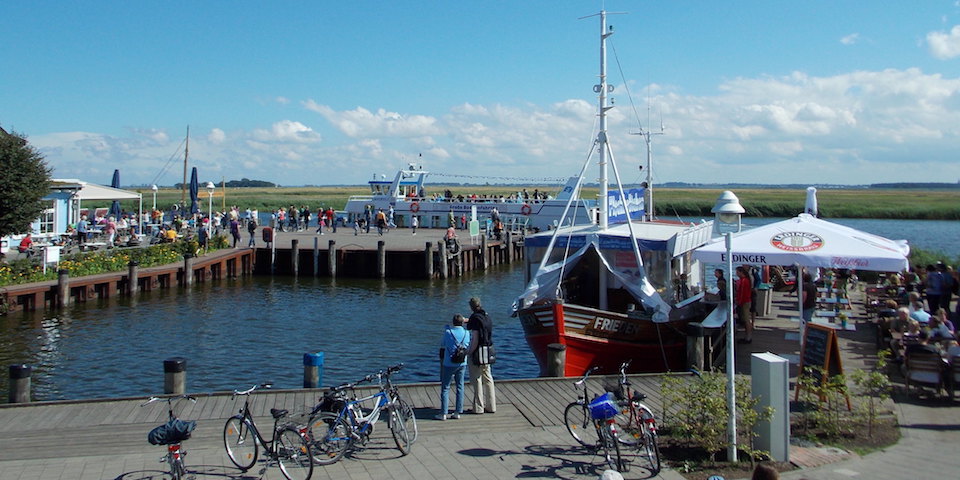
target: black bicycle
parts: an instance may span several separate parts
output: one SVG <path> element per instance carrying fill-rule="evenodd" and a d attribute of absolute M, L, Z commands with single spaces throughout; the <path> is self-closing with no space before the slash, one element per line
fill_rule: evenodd
<path fill-rule="evenodd" d="M 307 480 L 311 477 L 314 466 L 313 456 L 310 451 L 310 445 L 307 425 L 299 425 L 290 421 L 283 421 L 290 415 L 288 410 L 271 408 L 270 413 L 274 420 L 272 437 L 268 440 L 261 434 L 250 411 L 249 396 L 259 388 L 270 388 L 271 384 L 261 384 L 244 391 L 234 391 L 232 396 L 244 396 L 244 403 L 238 414 L 228 419 L 224 427 L 223 438 L 227 455 L 236 466 L 246 473 L 258 460 L 259 446 L 263 446 L 265 454 L 272 460 L 277 462 L 282 473 L 288 480 Z"/>

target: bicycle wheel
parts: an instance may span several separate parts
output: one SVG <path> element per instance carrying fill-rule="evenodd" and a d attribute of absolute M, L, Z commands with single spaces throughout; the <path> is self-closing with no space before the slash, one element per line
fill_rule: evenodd
<path fill-rule="evenodd" d="M 637 410 L 634 408 L 621 407 L 620 412 L 615 415 L 614 419 L 618 427 L 619 434 L 618 441 L 622 444 L 636 447 L 640 447 L 643 436 L 642 424 L 636 414 Z"/>
<path fill-rule="evenodd" d="M 224 429 L 223 437 L 225 449 L 228 456 L 233 463 L 244 472 L 248 470 L 256 463 L 258 456 L 258 447 L 252 425 L 240 415 L 236 415 L 227 420 Z"/>
<path fill-rule="evenodd" d="M 309 480 L 313 472 L 314 462 L 310 443 L 306 435 L 301 433 L 298 429 L 292 426 L 287 426 L 282 429 L 277 439 L 279 444 L 275 446 L 277 450 L 277 458 L 281 472 L 288 480 Z"/>
<path fill-rule="evenodd" d="M 404 400 L 398 397 L 397 400 L 399 406 L 398 411 L 400 415 L 400 419 L 404 422 L 410 439 L 410 443 L 412 444 L 418 439 L 418 428 L 414 409 Z"/>
<path fill-rule="evenodd" d="M 311 449 L 315 463 L 319 465 L 329 465 L 335 463 L 341 459 L 352 444 L 352 429 L 345 419 L 330 413 L 322 413 L 310 421 L 309 434 Z"/>
<path fill-rule="evenodd" d="M 392 435 L 398 448 L 403 455 L 407 455 L 410 451 L 410 448 L 416 435 L 416 421 L 412 408 L 402 400 L 398 400 L 394 408 L 390 409 L 389 425 Z"/>
<path fill-rule="evenodd" d="M 173 460 L 171 475 L 172 475 L 172 480 L 183 480 L 186 476 L 186 472 L 181 455 L 181 458 Z"/>
<path fill-rule="evenodd" d="M 661 469 L 661 461 L 659 448 L 656 434 L 650 430 L 646 430 L 644 434 L 644 453 L 650 465 L 650 470 L 652 475 L 657 475 Z"/>
<path fill-rule="evenodd" d="M 619 438 L 620 436 L 617 430 L 616 423 L 611 423 L 606 426 L 608 430 L 609 440 L 612 445 L 615 457 L 614 458 L 613 468 L 619 472 L 627 472 L 628 469 L 626 459 L 623 458 L 621 454 L 621 442 Z"/>
<path fill-rule="evenodd" d="M 579 443 L 584 446 L 589 447 L 595 446 L 595 443 L 587 441 L 586 437 L 589 431 L 588 427 L 592 424 L 588 413 L 586 405 L 580 402 L 572 402 L 566 406 L 564 413 L 564 419 L 566 427 L 571 436 Z"/>

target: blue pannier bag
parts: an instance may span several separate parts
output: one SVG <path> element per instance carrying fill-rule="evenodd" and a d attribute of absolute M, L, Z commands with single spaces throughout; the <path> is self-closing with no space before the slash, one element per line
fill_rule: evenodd
<path fill-rule="evenodd" d="M 591 416 L 594 420 L 605 420 L 613 417 L 620 412 L 614 400 L 614 395 L 609 392 L 592 400 L 589 405 Z"/>
<path fill-rule="evenodd" d="M 179 443 L 190 438 L 192 432 L 196 427 L 196 421 L 185 421 L 175 418 L 168 421 L 168 422 L 153 429 L 149 432 L 147 438 L 149 443 L 155 445 L 166 445 Z"/>

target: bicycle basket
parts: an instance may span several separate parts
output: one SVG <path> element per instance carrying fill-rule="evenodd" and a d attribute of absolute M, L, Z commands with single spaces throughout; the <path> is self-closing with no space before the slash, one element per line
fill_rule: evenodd
<path fill-rule="evenodd" d="M 589 405 L 591 416 L 594 420 L 605 420 L 613 417 L 620 411 L 614 401 L 614 397 L 612 393 L 609 392 L 592 400 Z"/>
<path fill-rule="evenodd" d="M 151 430 L 148 434 L 147 438 L 149 443 L 155 445 L 164 445 L 175 444 L 189 439 L 192 431 L 196 428 L 196 421 L 184 421 L 175 418 Z"/>
<path fill-rule="evenodd" d="M 319 405 L 318 410 L 320 412 L 327 412 L 337 414 L 339 414 L 342 410 L 345 404 L 341 394 L 333 391 L 328 391 L 323 394 L 323 397 Z"/>

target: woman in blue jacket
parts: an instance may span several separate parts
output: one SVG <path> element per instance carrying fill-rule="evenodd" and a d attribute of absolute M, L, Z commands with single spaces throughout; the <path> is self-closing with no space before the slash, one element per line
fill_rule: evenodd
<path fill-rule="evenodd" d="M 454 413 L 448 417 L 454 419 L 459 419 L 463 411 L 464 387 L 464 375 L 467 363 L 466 358 L 466 351 L 470 344 L 470 333 L 464 328 L 465 318 L 457 313 L 453 318 L 452 325 L 445 328 L 441 341 L 440 355 L 441 361 L 441 385 L 440 396 L 441 404 L 440 413 L 434 417 L 438 420 L 447 420 L 448 400 L 451 380 L 456 381 L 456 396 Z M 459 351 L 463 353 L 461 358 L 454 358 L 454 353 Z"/>

